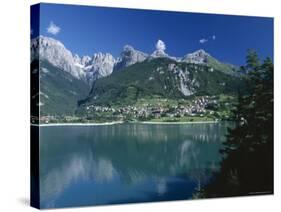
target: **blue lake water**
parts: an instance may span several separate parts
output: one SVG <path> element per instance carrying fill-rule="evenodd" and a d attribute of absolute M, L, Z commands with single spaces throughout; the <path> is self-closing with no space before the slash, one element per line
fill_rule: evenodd
<path fill-rule="evenodd" d="M 122 124 L 103 126 L 56 126 L 40 127 L 40 203 L 42 208 L 65 207 L 124 203 L 191 199 L 196 190 L 208 183 L 212 177 L 214 172 L 219 171 L 221 158 L 219 151 L 225 138 L 230 123 L 223 122 L 219 123 L 166 125 L 136 124 Z"/>

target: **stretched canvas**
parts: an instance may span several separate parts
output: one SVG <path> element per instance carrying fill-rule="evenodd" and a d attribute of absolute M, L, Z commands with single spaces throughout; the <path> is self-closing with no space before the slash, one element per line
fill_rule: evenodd
<path fill-rule="evenodd" d="M 148 10 L 43 3 L 31 6 L 31 153 L 31 206 L 38 208 L 50 208 L 179 200 L 188 200 L 206 198 L 273 194 L 273 18 Z"/>

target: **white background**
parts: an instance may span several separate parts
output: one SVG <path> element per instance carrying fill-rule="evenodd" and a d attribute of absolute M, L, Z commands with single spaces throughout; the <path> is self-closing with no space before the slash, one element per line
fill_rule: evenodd
<path fill-rule="evenodd" d="M 2 0 L 0 8 L 0 92 L 0 206 L 0 211 L 31 211 L 36 209 L 29 207 L 29 82 L 29 5 L 38 1 L 22 0 Z M 162 203 L 130 204 L 128 205 L 89 207 L 79 208 L 62 209 L 59 211 L 117 211 L 117 212 L 158 210 L 165 211 L 192 211 L 196 212 L 207 211 L 264 211 L 278 211 L 278 205 L 281 206 L 280 189 L 280 135 L 279 131 L 280 111 L 280 82 L 280 37 L 280 6 L 277 0 L 179 0 L 94 0 L 58 0 L 47 2 L 62 3 L 69 3 L 108 6 L 170 10 L 245 15 L 266 16 L 275 17 L 275 129 L 275 195 L 254 197 L 216 199 L 210 200 L 183 201 Z"/>

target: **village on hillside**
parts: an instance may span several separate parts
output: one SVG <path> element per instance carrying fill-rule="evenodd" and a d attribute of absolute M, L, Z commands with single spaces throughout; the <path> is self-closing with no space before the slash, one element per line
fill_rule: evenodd
<path fill-rule="evenodd" d="M 103 106 L 91 104 L 86 106 L 86 115 L 80 116 L 76 114 L 74 115 L 44 115 L 40 116 L 40 120 L 33 116 L 31 121 L 33 124 L 38 123 L 44 124 L 53 123 L 95 123 L 119 121 L 126 122 L 142 121 L 161 122 L 183 122 L 208 121 L 231 120 L 231 110 L 234 108 L 235 98 L 231 96 L 220 95 L 222 96 L 204 96 L 196 97 L 192 100 L 185 100 L 181 102 L 171 102 L 167 99 L 163 99 L 157 101 L 131 105 L 119 106 Z"/>

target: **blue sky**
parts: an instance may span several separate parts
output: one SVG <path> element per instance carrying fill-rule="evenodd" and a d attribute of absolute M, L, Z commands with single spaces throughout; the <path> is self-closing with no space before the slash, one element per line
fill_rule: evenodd
<path fill-rule="evenodd" d="M 115 57 L 119 55 L 124 45 L 129 44 L 135 48 L 145 52 L 150 53 L 155 49 L 155 44 L 159 38 L 164 41 L 166 45 L 166 51 L 169 55 L 179 57 L 199 49 L 204 49 L 219 60 L 237 65 L 243 65 L 245 61 L 246 50 L 250 48 L 256 49 L 261 57 L 269 56 L 273 59 L 273 19 L 261 17 L 231 16 L 194 13 L 186 13 L 161 11 L 145 10 L 122 9 L 98 7 L 65 5 L 55 4 L 41 4 L 40 11 L 40 34 L 46 36 L 52 37 L 61 41 L 69 50 L 80 55 L 92 55 L 96 52 L 108 52 L 114 55 Z"/>

